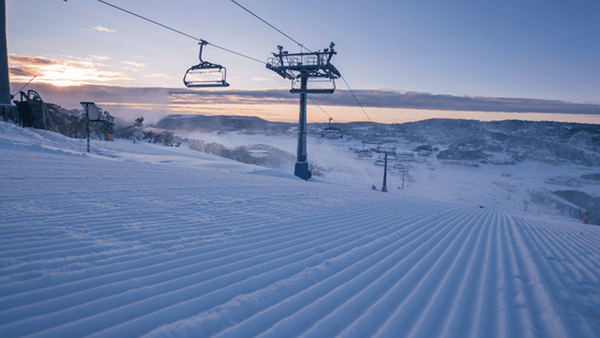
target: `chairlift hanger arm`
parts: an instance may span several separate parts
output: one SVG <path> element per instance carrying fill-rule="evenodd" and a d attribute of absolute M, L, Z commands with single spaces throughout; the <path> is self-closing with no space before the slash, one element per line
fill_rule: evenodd
<path fill-rule="evenodd" d="M 210 44 L 208 42 L 202 39 L 201 39 L 199 43 L 198 44 L 200 45 L 199 52 L 199 59 L 202 64 L 204 61 L 202 59 L 203 46 Z"/>

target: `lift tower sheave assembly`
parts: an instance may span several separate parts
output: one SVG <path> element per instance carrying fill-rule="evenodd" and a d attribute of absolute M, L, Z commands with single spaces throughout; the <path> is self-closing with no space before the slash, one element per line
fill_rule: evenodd
<path fill-rule="evenodd" d="M 335 90 L 335 80 L 342 76 L 340 73 L 330 62 L 332 56 L 336 54 L 335 50 L 333 41 L 328 48 L 322 51 L 303 53 L 289 53 L 283 50 L 283 46 L 278 46 L 278 53 L 272 53 L 274 57 L 269 59 L 266 67 L 275 72 L 285 79 L 291 80 L 292 84 L 291 93 L 300 93 L 300 106 L 298 136 L 297 159 L 295 167 L 294 175 L 302 179 L 307 180 L 311 177 L 311 173 L 308 167 L 306 139 L 307 135 L 306 129 L 307 119 L 306 109 L 307 103 L 307 94 L 332 94 Z"/>

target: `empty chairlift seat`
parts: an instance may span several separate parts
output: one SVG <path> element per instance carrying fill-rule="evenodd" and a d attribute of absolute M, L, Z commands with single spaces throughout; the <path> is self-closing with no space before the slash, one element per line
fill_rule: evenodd
<path fill-rule="evenodd" d="M 199 43 L 200 47 L 199 56 L 200 64 L 193 66 L 187 70 L 184 76 L 183 81 L 186 87 L 191 88 L 220 87 L 228 87 L 229 85 L 226 81 L 226 68 L 220 65 L 211 63 L 202 60 L 203 45 L 209 44 L 203 40 Z"/>

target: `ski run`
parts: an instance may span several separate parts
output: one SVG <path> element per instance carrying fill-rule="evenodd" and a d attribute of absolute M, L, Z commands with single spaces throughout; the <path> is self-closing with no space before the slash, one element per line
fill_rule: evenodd
<path fill-rule="evenodd" d="M 600 337 L 600 227 L 561 219 L 404 196 L 396 191 L 386 194 L 322 179 L 305 182 L 286 172 L 256 167 L 185 149 L 119 140 L 109 146 L 94 140 L 91 154 L 85 153 L 85 141 L 68 139 L 54 133 L 20 128 L 1 122 L 0 133 L 0 337 L 468 337 Z"/>

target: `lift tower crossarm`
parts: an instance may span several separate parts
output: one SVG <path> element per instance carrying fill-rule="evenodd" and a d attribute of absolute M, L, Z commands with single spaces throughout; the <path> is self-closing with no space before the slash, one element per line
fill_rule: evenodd
<path fill-rule="evenodd" d="M 321 51 L 305 53 L 291 53 L 284 51 L 282 46 L 278 46 L 279 52 L 273 54 L 274 58 L 269 58 L 266 67 L 275 72 L 285 79 L 292 80 L 299 79 L 303 76 L 310 78 L 325 78 L 333 80 L 341 77 L 340 73 L 334 65 L 330 62 L 333 55 L 338 54 L 334 49 L 334 44 L 331 42 L 330 47 Z"/>

